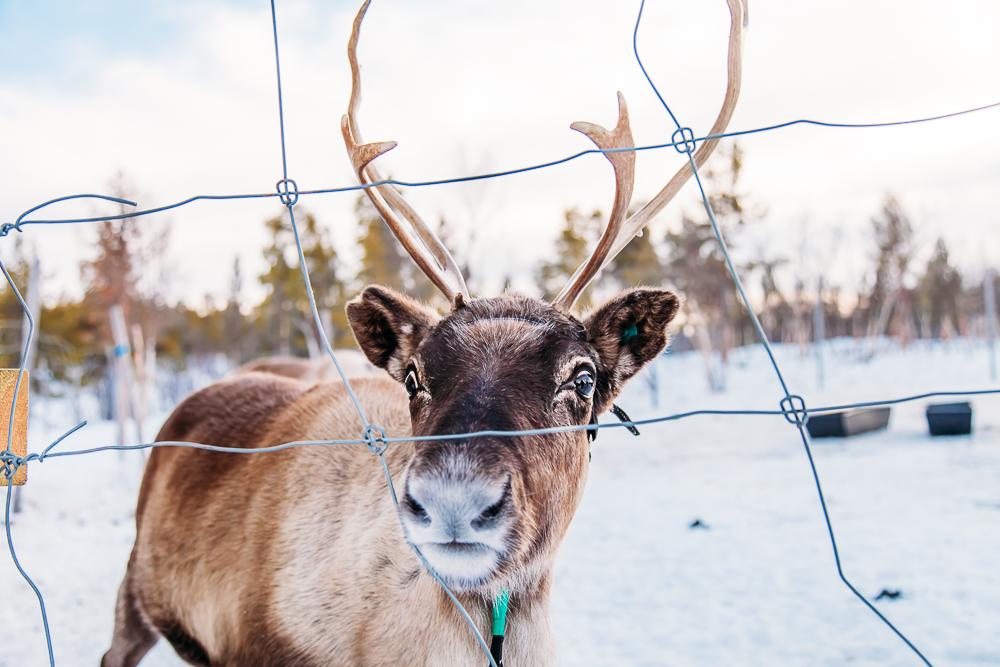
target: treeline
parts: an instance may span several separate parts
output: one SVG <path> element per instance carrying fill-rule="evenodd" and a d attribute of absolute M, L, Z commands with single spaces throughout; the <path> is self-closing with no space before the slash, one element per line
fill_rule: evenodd
<path fill-rule="evenodd" d="M 749 233 L 767 214 L 742 188 L 743 150 L 738 143 L 718 157 L 706 174 L 712 208 L 734 258 L 734 265 L 748 289 L 755 309 L 771 341 L 802 344 L 835 337 L 892 337 L 905 344 L 912 340 L 987 335 L 987 283 L 996 275 L 988 270 L 984 276 L 966 277 L 953 262 L 943 237 L 934 242 L 929 259 L 917 240 L 912 222 L 900 200 L 888 195 L 870 221 L 864 246 L 850 249 L 870 262 L 860 284 L 840 285 L 824 274 L 836 260 L 835 248 L 803 249 L 795 259 L 778 254 L 770 243 L 752 250 L 744 246 Z M 679 224 L 658 236 L 651 231 L 632 240 L 593 288 L 603 292 L 639 284 L 675 286 L 685 299 L 677 324 L 673 350 L 696 349 L 703 355 L 710 387 L 724 389 L 729 351 L 736 347 L 755 343 L 759 340 L 740 298 L 710 221 L 701 206 L 684 213 Z M 570 272 L 587 256 L 604 227 L 605 217 L 600 210 L 585 214 L 571 209 L 556 242 L 556 260 L 542 265 L 537 277 L 547 295 L 555 294 Z M 998 295 L 992 291 L 993 313 L 1000 310 Z M 585 292 L 581 300 L 586 306 L 593 297 Z"/>
<path fill-rule="evenodd" d="M 183 372 L 197 366 L 212 374 L 267 354 L 320 355 L 321 342 L 311 312 L 288 217 L 278 216 L 264 221 L 269 241 L 263 251 L 265 270 L 257 276 L 247 276 L 238 257 L 232 261 L 227 298 L 221 302 L 208 296 L 199 308 L 182 302 L 168 303 L 162 291 L 162 273 L 170 269 L 160 263 L 169 240 L 169 227 L 154 228 L 126 219 L 95 223 L 94 256 L 79 267 L 83 296 L 40 305 L 38 316 L 36 362 L 37 374 L 54 386 L 63 383 L 80 386 L 106 382 L 115 348 L 123 343 L 113 337 L 109 314 L 113 307 L 121 307 L 129 327 L 127 342 L 137 367 L 152 359 L 154 364 Z M 297 216 L 300 238 L 320 316 L 336 347 L 354 347 L 344 312 L 346 303 L 364 283 L 382 283 L 430 301 L 436 297 L 432 286 L 413 264 L 363 196 L 356 205 L 361 261 L 357 275 L 346 274 L 327 229 L 307 210 Z M 23 311 L 11 289 L 0 292 L 0 312 L 4 325 L 0 330 L 0 363 L 9 367 L 18 365 L 23 336 Z M 7 268 L 26 299 L 32 265 L 19 236 Z M 249 279 L 264 289 L 264 298 L 250 305 L 246 295 Z"/>
<path fill-rule="evenodd" d="M 792 259 L 773 252 L 773 243 L 749 252 L 743 245 L 747 231 L 766 216 L 766 211 L 742 190 L 741 178 L 744 155 L 738 143 L 706 173 L 711 203 L 733 256 L 751 258 L 736 262 L 736 269 L 751 290 L 757 311 L 773 339 L 788 342 L 811 339 L 816 305 L 821 308 L 827 336 L 896 336 L 905 339 L 973 334 L 983 311 L 982 279 L 968 280 L 953 263 L 945 240 L 938 238 L 928 261 L 918 261 L 926 249 L 918 246 L 912 222 L 900 201 L 888 195 L 870 222 L 866 248 L 851 248 L 871 261 L 860 285 L 842 286 L 823 278 L 822 257 Z M 727 336 L 735 346 L 751 342 L 754 338 L 714 232 L 702 208 L 683 214 L 679 225 L 657 238 L 651 232 L 633 239 L 597 285 L 603 291 L 636 284 L 672 284 L 686 297 L 683 314 L 689 327 L 706 329 L 719 349 Z M 591 249 L 606 220 L 599 210 L 586 215 L 570 210 L 557 242 L 556 261 L 543 265 L 537 277 L 547 294 L 553 292 Z M 828 255 L 832 249 L 822 247 L 816 254 Z"/>
<path fill-rule="evenodd" d="M 155 228 L 127 219 L 95 224 L 94 255 L 81 266 L 82 296 L 40 306 L 37 366 L 42 377 L 80 386 L 105 380 L 115 344 L 109 323 L 109 310 L 120 305 L 130 326 L 129 343 L 138 351 L 136 362 L 187 371 L 200 364 L 209 374 L 266 354 L 319 355 L 321 351 L 287 217 L 265 220 L 269 240 L 263 251 L 265 271 L 249 277 L 237 258 L 232 264 L 228 296 L 224 301 L 209 299 L 199 308 L 183 303 L 167 303 L 162 290 L 169 226 Z M 817 267 L 776 254 L 770 245 L 751 253 L 743 246 L 749 231 L 766 216 L 766 210 L 745 192 L 741 183 L 744 154 L 737 143 L 705 173 L 717 220 L 740 261 L 736 267 L 750 289 L 758 314 L 773 341 L 806 343 L 818 337 L 894 336 L 903 341 L 985 333 L 983 280 L 968 280 L 951 260 L 946 242 L 938 238 L 928 260 L 916 242 L 912 223 L 900 201 L 888 196 L 871 220 L 868 247 L 863 250 L 870 263 L 862 285 L 843 286 L 825 278 Z M 704 353 L 711 383 L 721 386 L 729 350 L 757 341 L 708 218 L 700 207 L 694 207 L 666 232 L 648 231 L 632 241 L 579 302 L 582 308 L 613 290 L 638 284 L 672 285 L 686 298 L 675 334 L 675 349 L 694 348 Z M 353 347 L 343 305 L 366 283 L 384 283 L 431 303 L 440 297 L 361 195 L 354 206 L 360 261 L 357 271 L 347 272 L 325 226 L 305 210 L 296 218 L 318 308 L 336 347 Z M 552 297 L 595 245 L 606 221 L 603 211 L 567 210 L 549 260 L 542 262 L 535 277 L 540 295 Z M 16 366 L 22 339 L 23 320 L 19 305 L 9 289 L 0 293 L 0 364 Z M 31 264 L 16 238 L 14 258 L 7 266 L 18 285 L 28 286 Z M 248 303 L 248 281 L 256 281 L 265 295 L 257 303 Z M 458 252 L 457 259 L 475 292 L 480 276 L 469 275 L 470 263 Z M 454 230 L 441 221 L 441 234 L 455 251 Z"/>

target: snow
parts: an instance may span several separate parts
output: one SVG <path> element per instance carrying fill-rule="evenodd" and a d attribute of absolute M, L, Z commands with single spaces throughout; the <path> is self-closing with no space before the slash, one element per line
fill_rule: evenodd
<path fill-rule="evenodd" d="M 620 429 L 604 430 L 596 442 L 587 493 L 557 562 L 552 619 L 564 665 L 916 665 L 919 661 L 839 581 L 807 460 L 796 431 L 780 416 L 698 416 L 645 428 L 638 439 Z M 923 413 L 927 400 L 895 406 L 889 430 L 847 440 L 815 441 L 814 450 L 847 576 L 870 601 L 881 589 L 899 589 L 903 597 L 873 603 L 916 643 L 935 665 L 1000 665 L 1000 396 L 974 396 L 974 433 L 971 437 L 929 438 Z M 48 461 L 30 467 L 24 513 L 14 518 L 13 535 L 21 560 L 46 596 L 58 665 L 96 665 L 110 638 L 115 595 L 132 542 L 134 500 L 142 465 L 138 454 L 103 453 Z M 818 389 L 814 356 L 790 345 L 776 350 L 790 387 L 812 407 L 845 401 L 883 399 L 925 391 L 990 388 L 988 354 L 983 345 L 965 340 L 899 349 L 886 344 L 874 351 L 851 341 L 837 341 L 826 350 L 826 389 Z M 761 348 L 735 351 L 725 393 L 708 393 L 700 356 L 688 353 L 668 356 L 659 363 L 660 405 L 654 408 L 646 383 L 637 378 L 619 403 L 637 418 L 701 408 L 776 408 L 782 394 Z M 5 556 L 0 561 L 8 598 L 0 616 L 10 641 L 1 665 L 43 665 L 47 662 L 37 603 Z M 112 442 L 114 425 L 96 422 L 61 446 L 75 448 Z M 34 451 L 71 424 L 50 414 L 30 433 Z M 162 641 L 142 664 L 146 667 L 182 665 Z M 696 518 L 709 528 L 688 528 Z"/>

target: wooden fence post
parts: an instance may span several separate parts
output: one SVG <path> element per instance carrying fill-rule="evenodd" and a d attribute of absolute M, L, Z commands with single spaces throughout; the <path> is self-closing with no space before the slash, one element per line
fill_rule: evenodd
<path fill-rule="evenodd" d="M 21 385 L 18 391 L 17 403 L 13 412 L 14 423 L 11 444 L 11 451 L 18 456 L 27 456 L 27 432 L 29 393 L 29 374 L 25 372 L 22 378 Z M 11 415 L 11 407 L 14 395 L 14 391 L 19 373 L 18 369 L 0 369 L 0 432 L 3 443 L 0 447 L 6 449 L 6 441 Z M 26 466 L 21 466 L 13 477 L 13 485 L 18 486 L 24 485 L 27 480 L 27 471 Z M 7 480 L 5 475 L 0 475 L 0 486 L 7 486 Z"/>

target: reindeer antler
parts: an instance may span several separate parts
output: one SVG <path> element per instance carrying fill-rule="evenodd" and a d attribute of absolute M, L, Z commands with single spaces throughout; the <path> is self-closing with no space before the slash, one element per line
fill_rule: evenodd
<path fill-rule="evenodd" d="M 444 294 L 452 304 L 459 305 L 468 295 L 468 289 L 458 265 L 433 231 L 396 189 L 386 183 L 366 188 L 364 191 L 390 229 L 419 267 Z M 356 115 L 360 100 L 361 77 L 357 56 L 357 46 L 362 22 L 371 1 L 366 0 L 355 17 L 348 47 L 348 55 L 352 76 L 352 87 L 348 110 L 341 120 L 342 133 L 349 157 L 361 184 L 368 185 L 382 181 L 382 177 L 371 162 L 397 145 L 395 141 L 363 143 Z"/>
<path fill-rule="evenodd" d="M 693 174 L 690 162 L 686 163 L 649 202 L 634 214 L 622 220 L 627 210 L 631 194 L 634 169 L 634 152 L 605 152 L 614 169 L 616 184 L 615 199 L 608 225 L 592 255 L 574 272 L 567 284 L 553 302 L 554 306 L 569 311 L 579 296 L 593 280 L 622 250 L 675 196 Z M 732 116 L 739 96 L 742 71 L 742 49 L 743 31 L 746 26 L 747 13 L 745 0 L 727 0 L 731 16 L 727 63 L 727 86 L 722 106 L 708 134 L 717 135 L 724 132 Z M 610 133 L 590 123 L 575 123 L 572 128 L 587 134 L 601 150 L 633 146 L 628 124 L 628 115 L 621 93 L 619 93 L 619 121 L 614 131 Z M 700 168 L 717 147 L 719 138 L 705 140 L 696 150 L 693 157 L 695 165 Z M 619 158 L 627 155 L 630 159 L 627 164 Z"/>
<path fill-rule="evenodd" d="M 566 285 L 553 302 L 558 307 L 570 309 L 592 278 L 600 271 L 616 240 L 626 219 L 634 185 L 635 151 L 604 152 L 614 170 L 616 190 L 615 197 L 608 224 L 593 253 L 574 275 L 589 276 L 586 280 L 572 280 Z M 602 151 L 632 147 L 634 143 L 630 127 L 627 107 L 623 94 L 618 92 L 619 115 L 615 128 L 609 131 L 598 125 L 586 122 L 572 123 L 571 128 L 586 135 Z"/>

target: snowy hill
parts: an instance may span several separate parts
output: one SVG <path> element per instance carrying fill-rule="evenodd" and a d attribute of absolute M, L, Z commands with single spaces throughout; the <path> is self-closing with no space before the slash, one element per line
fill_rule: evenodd
<path fill-rule="evenodd" d="M 561 554 L 553 598 L 554 623 L 564 665 L 915 665 L 918 661 L 838 580 L 815 489 L 797 433 L 781 416 L 700 416 L 644 428 L 638 439 L 619 429 L 603 431 L 596 442 L 587 493 Z M 1000 665 L 1000 396 L 974 397 L 975 427 L 973 437 L 929 438 L 920 401 L 895 407 L 888 431 L 846 440 L 815 441 L 814 450 L 848 577 L 871 600 L 884 588 L 903 593 L 898 599 L 875 602 L 937 665 Z M 110 638 L 115 595 L 131 547 L 134 501 L 142 466 L 138 454 L 103 453 L 48 461 L 30 467 L 24 512 L 13 520 L 13 535 L 21 560 L 46 597 L 58 665 L 96 665 Z M 851 341 L 837 341 L 826 352 L 826 389 L 818 390 L 814 357 L 788 345 L 777 350 L 788 384 L 813 407 L 846 401 L 892 398 L 927 390 L 990 388 L 986 348 L 966 341 L 898 349 L 886 345 L 871 359 Z M 659 408 L 654 406 L 647 384 L 638 378 L 619 403 L 637 418 L 701 408 L 777 408 L 781 393 L 760 347 L 735 352 L 725 393 L 708 393 L 700 356 L 690 353 L 671 355 L 659 361 Z M 36 600 L 4 554 L 0 559 L 8 594 L 0 619 L 13 642 L 0 664 L 14 666 L 47 664 Z M 113 425 L 97 422 L 63 445 L 71 449 L 112 442 Z M 36 450 L 69 424 L 47 415 L 58 427 L 32 429 L 30 448 Z M 152 667 L 183 664 L 161 643 L 142 665 Z"/>

